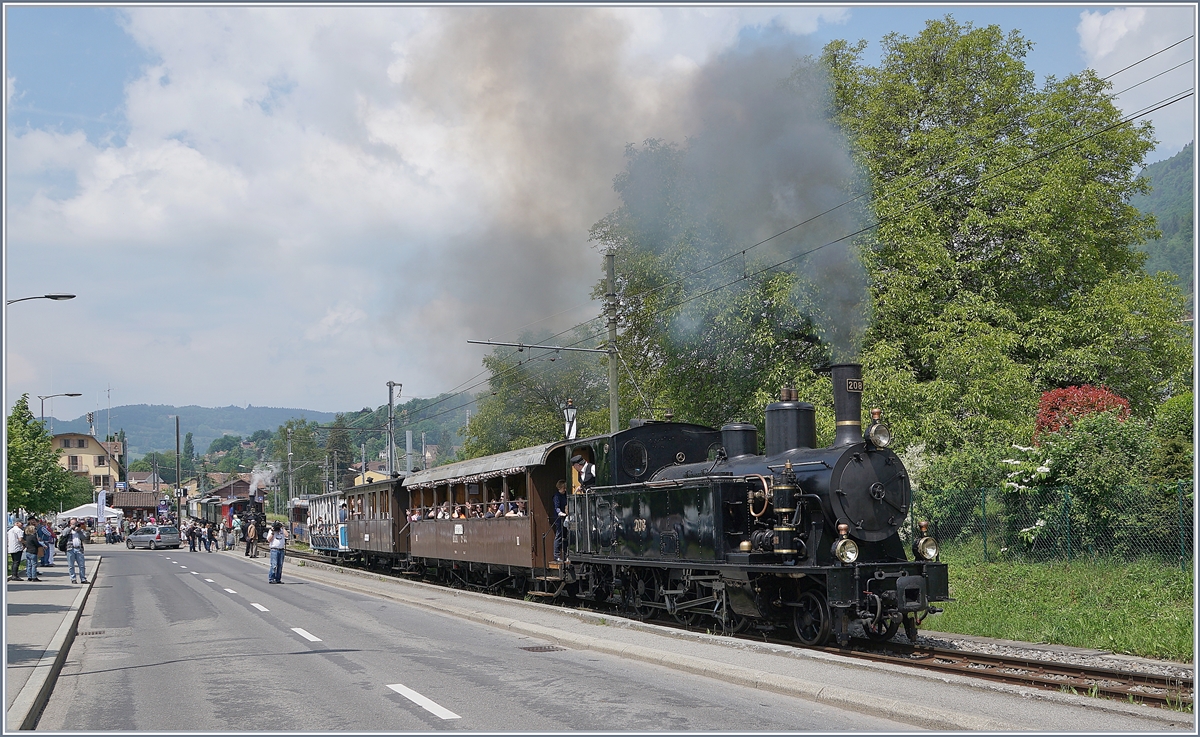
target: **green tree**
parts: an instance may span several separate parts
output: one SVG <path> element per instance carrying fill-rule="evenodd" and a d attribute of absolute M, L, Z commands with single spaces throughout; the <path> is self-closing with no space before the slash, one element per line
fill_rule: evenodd
<path fill-rule="evenodd" d="M 804 397 L 819 402 L 831 398 L 827 379 L 823 380 L 812 370 L 832 358 L 830 344 L 847 342 L 847 336 L 831 335 L 828 326 L 846 325 L 823 314 L 819 285 L 803 274 L 761 270 L 768 258 L 756 256 L 728 261 L 683 281 L 677 278 L 726 250 L 738 230 L 712 181 L 720 180 L 698 162 L 708 159 L 704 147 L 694 141 L 683 147 L 650 139 L 642 147 L 628 146 L 626 167 L 613 184 L 622 204 L 591 228 L 592 241 L 615 253 L 620 314 L 618 348 L 625 368 L 619 372 L 622 416 L 658 416 L 670 408 L 677 420 L 718 426 L 732 420 L 762 422 L 762 408 L 782 385 L 798 387 Z M 832 413 L 820 406 L 818 426 L 832 428 Z M 601 280 L 592 295 L 602 299 L 608 284 Z"/>
<path fill-rule="evenodd" d="M 207 454 L 213 454 L 221 452 L 228 452 L 240 447 L 242 440 L 240 436 L 226 434 L 212 441 L 207 451 Z"/>
<path fill-rule="evenodd" d="M 470 458 L 554 441 L 563 438 L 564 424 L 563 409 L 570 398 L 578 409 L 579 438 L 608 431 L 607 372 L 593 354 L 577 352 L 550 352 L 538 349 L 517 352 L 509 348 L 497 348 L 482 361 L 491 373 L 490 390 L 479 397 L 477 412 L 472 415 L 466 429 L 466 439 L 462 451 L 463 457 Z M 525 334 L 519 340 L 524 343 L 544 344 L 550 336 Z M 563 344 L 568 345 L 576 341 L 567 339 Z"/>
<path fill-rule="evenodd" d="M 1190 370 L 1190 330 L 1180 323 L 1184 297 L 1168 280 L 1144 275 L 1136 245 L 1156 234 L 1152 220 L 1129 205 L 1129 197 L 1146 190 L 1136 172 L 1154 141 L 1149 123 L 1123 125 L 1106 83 L 1089 71 L 1060 80 L 1048 78 L 1040 90 L 1023 60 L 1031 45 L 1017 33 L 962 24 L 949 17 L 930 21 L 918 36 L 886 35 L 878 67 L 862 63 L 865 42 L 827 44 L 819 60 L 829 73 L 831 114 L 849 135 L 855 156 L 871 183 L 876 230 L 860 244 L 870 280 L 873 314 L 862 355 L 870 384 L 880 386 L 894 420 L 903 423 L 899 438 L 921 438 L 935 454 L 971 442 L 1005 442 L 1029 436 L 1038 395 L 1044 389 L 1083 383 L 1103 384 L 1129 399 L 1135 411 L 1151 411 L 1167 385 Z"/>
<path fill-rule="evenodd" d="M 290 419 L 276 431 L 269 445 L 268 456 L 276 463 L 283 473 L 280 479 L 281 489 L 286 489 L 288 464 L 288 441 L 290 433 L 291 447 L 291 466 L 294 476 L 292 491 L 296 494 L 307 493 L 319 493 L 322 463 L 324 454 L 322 449 L 318 447 L 316 440 L 317 423 L 300 419 Z"/>
<path fill-rule="evenodd" d="M 189 474 L 195 473 L 195 460 L 196 456 L 192 432 L 186 433 L 183 445 L 181 461 L 183 471 Z"/>
<path fill-rule="evenodd" d="M 33 513 L 42 513 L 58 509 L 60 501 L 65 500 L 72 475 L 58 463 L 59 450 L 54 448 L 52 439 L 42 423 L 33 416 L 28 406 L 28 394 L 23 394 L 17 401 L 7 419 L 7 475 L 6 506 L 11 511 L 23 508 Z"/>

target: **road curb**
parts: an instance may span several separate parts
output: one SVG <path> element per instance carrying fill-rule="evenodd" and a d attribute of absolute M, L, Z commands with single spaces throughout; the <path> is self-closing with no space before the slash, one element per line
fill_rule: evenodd
<path fill-rule="evenodd" d="M 53 690 L 56 680 L 73 642 L 84 605 L 97 579 L 103 556 L 99 555 L 93 566 L 93 574 L 87 585 L 78 592 L 71 606 L 71 611 L 59 627 L 24 686 L 6 713 L 6 732 L 13 729 L 22 730 L 32 730 Z"/>
<path fill-rule="evenodd" d="M 926 708 L 915 713 L 910 703 L 715 661 L 643 646 L 608 642 L 600 638 L 564 632 L 477 610 L 442 603 L 434 604 L 396 592 L 387 592 L 356 585 L 348 580 L 338 585 L 361 593 L 385 597 L 430 611 L 447 614 L 478 623 L 539 638 L 561 646 L 593 651 L 662 666 L 675 670 L 788 696 L 824 703 L 865 714 L 882 717 L 919 727 L 940 730 L 1004 731 L 1023 731 L 1015 725 L 974 715 Z M 305 560 L 303 566 L 296 564 L 295 569 L 309 568 L 347 575 L 342 568 Z M 348 575 L 388 582 L 388 578 L 366 572 L 352 572 Z M 308 579 L 326 584 L 322 577 L 314 576 Z M 293 574 L 304 577 L 304 571 L 293 570 Z"/>

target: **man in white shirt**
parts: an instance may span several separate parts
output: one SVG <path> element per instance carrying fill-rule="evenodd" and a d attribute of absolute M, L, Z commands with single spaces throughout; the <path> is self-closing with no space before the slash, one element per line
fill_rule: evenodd
<path fill-rule="evenodd" d="M 268 583 L 281 584 L 281 580 L 287 534 L 281 523 L 276 520 L 267 535 L 270 551 L 270 563 Z"/>
<path fill-rule="evenodd" d="M 11 562 L 11 567 L 9 580 L 19 580 L 20 565 L 24 551 L 22 539 L 24 535 L 24 523 L 19 519 L 14 521 L 12 525 L 7 532 L 7 550 L 10 556 Z"/>

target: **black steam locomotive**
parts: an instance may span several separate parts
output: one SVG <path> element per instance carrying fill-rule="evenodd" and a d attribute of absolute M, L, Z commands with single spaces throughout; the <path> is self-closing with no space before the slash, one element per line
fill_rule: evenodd
<path fill-rule="evenodd" d="M 814 406 L 798 401 L 792 389 L 766 408 L 766 455 L 757 455 L 757 428 L 750 424 L 729 424 L 717 431 L 693 425 L 647 423 L 591 444 L 600 459 L 598 485 L 573 497 L 571 569 L 601 593 L 620 586 L 636 611 L 646 615 L 657 610 L 687 622 L 702 616 L 715 617 L 725 629 L 791 625 L 800 643 L 817 646 L 833 635 L 846 642 L 851 621 L 859 620 L 869 636 L 887 640 L 903 625 L 911 640 L 925 615 L 941 611 L 930 602 L 949 600 L 947 566 L 937 561 L 938 545 L 922 524 L 909 561 L 899 533 L 910 521 L 911 489 L 906 469 L 889 447 L 891 436 L 876 410 L 865 434 L 861 427 L 862 367 L 844 363 L 832 367 L 837 434 L 830 448 L 816 448 Z"/>
<path fill-rule="evenodd" d="M 758 455 L 757 427 L 739 423 L 716 429 L 687 423 L 639 421 L 615 434 L 552 443 L 428 469 L 405 477 L 348 489 L 330 501 L 330 509 L 345 507 L 344 521 L 320 514 L 311 523 L 329 534 L 328 554 L 487 591 L 506 589 L 544 598 L 578 598 L 618 605 L 638 617 L 668 617 L 722 631 L 793 629 L 801 644 L 820 645 L 834 635 L 843 643 L 856 619 L 871 638 L 889 639 L 902 624 L 911 640 L 925 615 L 939 611 L 931 602 L 948 600 L 947 566 L 937 561 L 938 543 L 924 532 L 914 534 L 910 561 L 899 534 L 912 526 L 910 482 L 901 460 L 888 448 L 891 435 L 876 413 L 864 434 L 861 425 L 861 366 L 850 364 L 832 366 L 837 433 L 831 447 L 816 448 L 814 406 L 798 401 L 792 389 L 765 409 L 766 455 Z M 558 479 L 570 481 L 567 561 L 555 561 L 552 496 Z M 568 460 L 577 455 L 596 464 L 595 484 L 584 486 Z"/>

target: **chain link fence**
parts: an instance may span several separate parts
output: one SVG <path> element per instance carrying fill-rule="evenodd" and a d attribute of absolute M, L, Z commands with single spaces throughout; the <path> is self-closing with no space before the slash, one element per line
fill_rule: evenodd
<path fill-rule="evenodd" d="M 945 550 L 989 562 L 1010 561 L 1030 562 L 1067 561 L 1079 559 L 1132 561 L 1149 559 L 1187 569 L 1193 556 L 1195 494 L 1193 480 L 1154 484 L 1129 484 L 1101 493 L 1065 486 L 1026 489 L 1019 492 L 999 489 L 914 490 L 908 537 L 916 536 L 918 520 L 926 520 Z"/>

